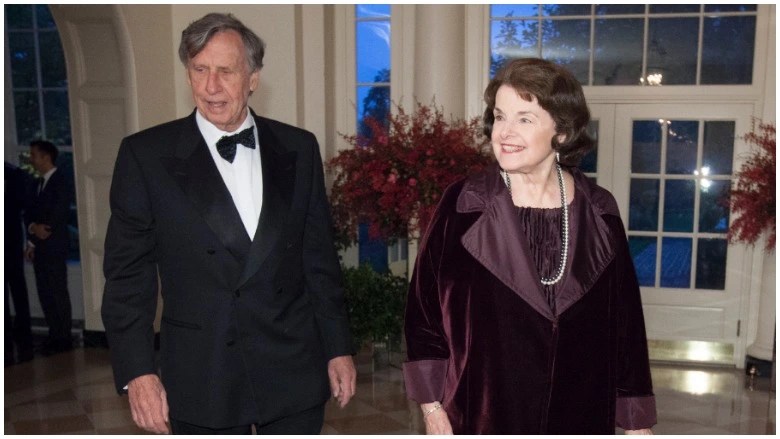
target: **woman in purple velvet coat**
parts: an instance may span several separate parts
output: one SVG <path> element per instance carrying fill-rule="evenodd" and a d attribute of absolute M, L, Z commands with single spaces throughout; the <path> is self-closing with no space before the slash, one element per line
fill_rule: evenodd
<path fill-rule="evenodd" d="M 586 133 L 590 117 L 581 86 L 569 71 L 539 58 L 510 61 L 491 81 L 485 92 L 484 132 L 490 138 L 497 163 L 477 175 L 455 183 L 446 190 L 421 245 L 409 292 L 405 326 L 408 356 L 404 369 L 408 397 L 420 403 L 428 433 L 493 434 L 614 434 L 616 425 L 629 433 L 650 434 L 656 418 L 640 293 L 623 226 L 614 197 L 575 168 L 593 143 Z"/>

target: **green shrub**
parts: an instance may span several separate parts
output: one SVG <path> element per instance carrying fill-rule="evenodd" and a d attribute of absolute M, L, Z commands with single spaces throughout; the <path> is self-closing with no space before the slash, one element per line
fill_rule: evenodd
<path fill-rule="evenodd" d="M 357 268 L 343 268 L 345 283 L 346 303 L 349 314 L 351 331 L 358 350 L 368 342 L 386 342 L 390 345 L 400 344 L 408 282 L 405 278 L 387 274 L 376 273 L 369 265 L 363 265 Z"/>

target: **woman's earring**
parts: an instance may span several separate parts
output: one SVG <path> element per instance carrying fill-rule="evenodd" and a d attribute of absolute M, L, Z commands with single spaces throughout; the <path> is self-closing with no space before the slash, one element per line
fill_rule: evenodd
<path fill-rule="evenodd" d="M 558 152 L 556 152 L 556 159 L 557 163 L 560 163 L 560 153 Z"/>

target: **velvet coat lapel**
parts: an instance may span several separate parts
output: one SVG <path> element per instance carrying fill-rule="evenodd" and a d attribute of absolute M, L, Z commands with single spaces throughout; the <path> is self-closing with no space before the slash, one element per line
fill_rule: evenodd
<path fill-rule="evenodd" d="M 493 164 L 489 170 L 467 180 L 457 200 L 457 211 L 461 213 L 478 212 L 483 213 L 461 238 L 462 245 L 483 266 L 540 314 L 551 321 L 558 320 L 546 300 L 540 278 L 531 256 L 529 243 L 522 230 L 517 210 L 505 185 L 501 180 L 497 164 Z M 616 206 L 606 205 L 599 200 L 594 200 L 591 184 L 577 169 L 571 169 L 575 184 L 575 202 L 570 206 L 578 211 L 570 211 L 571 216 L 578 215 L 580 222 L 570 230 L 570 254 L 562 282 L 555 299 L 557 314 L 561 314 L 584 296 L 615 256 L 615 237 L 610 235 L 609 227 L 600 216 L 605 213 L 618 215 Z"/>
<path fill-rule="evenodd" d="M 295 153 L 286 152 L 276 136 L 271 131 L 265 121 L 253 113 L 258 133 L 263 174 L 263 204 L 254 240 L 250 240 L 237 209 L 197 126 L 193 111 L 178 139 L 173 157 L 161 157 L 163 165 L 191 201 L 202 218 L 242 268 L 235 288 L 241 287 L 255 274 L 279 241 L 294 189 L 295 175 Z"/>

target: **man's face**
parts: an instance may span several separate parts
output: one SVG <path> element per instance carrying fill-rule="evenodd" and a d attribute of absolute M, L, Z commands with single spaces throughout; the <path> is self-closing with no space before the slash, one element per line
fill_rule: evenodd
<path fill-rule="evenodd" d="M 187 69 L 187 76 L 196 106 L 203 117 L 223 131 L 232 132 L 239 128 L 246 117 L 248 99 L 251 92 L 257 89 L 259 78 L 259 70 L 250 73 L 245 48 L 239 34 L 231 29 L 214 35 L 199 54 L 190 60 Z"/>
<path fill-rule="evenodd" d="M 38 173 L 42 175 L 48 170 L 48 166 L 51 162 L 50 157 L 46 154 L 41 151 L 36 146 L 30 146 L 30 163 Z"/>

